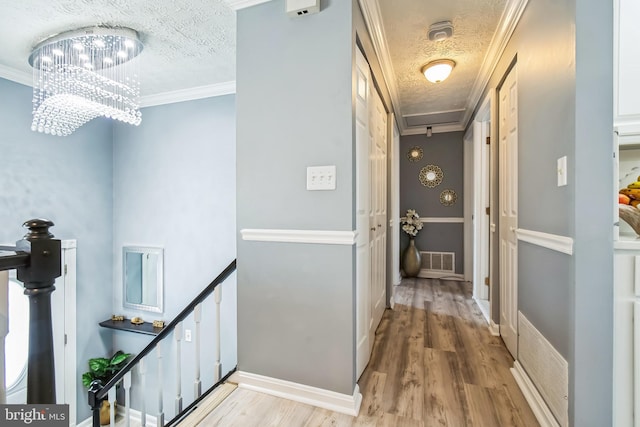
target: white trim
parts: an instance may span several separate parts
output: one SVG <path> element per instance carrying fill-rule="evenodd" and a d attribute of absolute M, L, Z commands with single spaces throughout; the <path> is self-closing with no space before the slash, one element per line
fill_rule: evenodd
<path fill-rule="evenodd" d="M 237 383 L 238 387 L 315 406 L 337 412 L 353 416 L 357 416 L 362 402 L 362 396 L 356 383 L 354 390 L 353 395 L 348 395 L 297 383 L 250 373 L 241 371 L 236 371 L 228 381 Z"/>
<path fill-rule="evenodd" d="M 265 3 L 272 0 L 225 0 L 228 5 L 235 11 L 256 5 L 260 4 Z"/>
<path fill-rule="evenodd" d="M 423 217 L 419 219 L 423 223 L 464 223 L 464 218 L 462 217 Z"/>
<path fill-rule="evenodd" d="M 519 387 L 537 419 L 541 427 L 560 427 L 554 416 L 542 397 L 529 377 L 519 362 L 515 360 L 514 367 L 510 369 Z"/>
<path fill-rule="evenodd" d="M 474 295 L 472 297 L 479 309 L 483 315 L 484 318 L 489 326 L 490 326 L 491 319 L 490 321 L 490 315 L 489 311 L 487 311 L 491 308 L 488 306 L 486 310 L 482 302 L 483 301 L 488 304 L 489 304 L 489 300 L 482 300 L 478 298 Z"/>
<path fill-rule="evenodd" d="M 142 108 L 147 107 L 174 103 L 212 97 L 227 95 L 236 93 L 236 80 L 219 83 L 154 94 L 140 97 L 140 105 Z M 31 74 L 20 71 L 0 64 L 0 77 L 17 83 L 32 87 L 33 83 Z"/>
<path fill-rule="evenodd" d="M 130 420 L 135 421 L 140 425 L 141 419 L 141 412 L 137 410 L 131 408 L 129 409 L 130 415 Z M 146 427 L 157 427 L 157 419 L 154 415 L 146 414 Z M 92 427 L 92 418 L 91 416 L 79 423 L 76 427 Z M 116 409 L 118 415 L 124 416 L 125 409 L 122 405 L 118 405 Z"/>
<path fill-rule="evenodd" d="M 441 133 L 456 132 L 460 132 L 466 130 L 462 123 L 449 123 L 451 124 L 432 125 L 428 126 L 432 128 L 432 133 Z M 404 129 L 401 133 L 402 136 L 413 135 L 422 135 L 426 134 L 427 130 L 427 125 L 423 126 L 416 126 Z"/>
<path fill-rule="evenodd" d="M 194 100 L 231 94 L 235 94 L 236 90 L 236 81 L 229 81 L 220 83 L 213 84 L 160 93 L 151 95 L 143 96 L 139 99 L 141 108 L 155 106 Z"/>
<path fill-rule="evenodd" d="M 489 328 L 489 332 L 490 332 L 492 336 L 500 336 L 500 334 L 499 325 L 497 324 L 492 320 L 490 320 Z"/>
<path fill-rule="evenodd" d="M 317 230 L 294 230 L 272 229 L 244 229 L 240 231 L 243 240 L 248 241 L 276 242 L 289 243 L 331 244 L 338 245 L 352 245 L 356 243 L 357 231 L 339 231 Z"/>
<path fill-rule="evenodd" d="M 517 240 L 537 245 L 549 249 L 571 255 L 573 254 L 573 239 L 569 237 L 518 228 L 516 231 Z"/>
<path fill-rule="evenodd" d="M 466 127 L 470 120 L 474 111 L 474 108 L 478 103 L 499 61 L 502 56 L 513 33 L 526 7 L 528 0 L 507 0 L 507 4 L 498 24 L 496 31 L 489 45 L 489 50 L 485 56 L 484 60 L 470 93 L 468 99 L 467 110 L 461 122 L 462 127 Z"/>
<path fill-rule="evenodd" d="M 418 275 L 419 278 L 442 279 L 460 281 L 464 281 L 464 275 L 448 272 L 441 272 L 433 270 L 421 269 Z"/>
<path fill-rule="evenodd" d="M 387 40 L 382 22 L 382 15 L 377 0 L 359 0 L 360 7 L 370 36 L 373 44 L 375 53 L 381 66 L 382 76 L 389 92 L 390 97 L 393 110 L 399 114 L 401 106 L 396 76 L 390 55 Z M 404 135 L 405 125 L 404 120 L 399 120 L 396 115 L 396 122 L 399 127 L 400 135 Z"/>
<path fill-rule="evenodd" d="M 32 73 L 25 72 L 0 64 L 0 77 L 17 83 L 32 87 L 33 83 L 33 78 Z"/>

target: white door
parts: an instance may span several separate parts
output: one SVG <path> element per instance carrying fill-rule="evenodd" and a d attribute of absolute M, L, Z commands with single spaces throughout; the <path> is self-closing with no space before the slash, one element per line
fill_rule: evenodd
<path fill-rule="evenodd" d="M 499 206 L 500 212 L 499 216 L 500 238 L 499 252 L 500 276 L 500 333 L 508 349 L 513 357 L 517 359 L 517 300 L 518 296 L 517 241 L 516 232 L 518 224 L 518 201 L 517 197 L 518 189 L 517 181 L 518 167 L 518 119 L 517 96 L 517 76 L 515 66 L 509 73 L 499 91 Z"/>
<path fill-rule="evenodd" d="M 369 120 L 370 150 L 369 154 L 370 164 L 370 207 L 369 214 L 370 236 L 370 271 L 371 319 L 369 329 L 369 344 L 372 349 L 376 330 L 382 318 L 386 305 L 386 265 L 387 231 L 386 227 L 387 217 L 387 114 L 379 95 L 370 82 Z"/>
<path fill-rule="evenodd" d="M 357 49 L 356 65 L 357 79 L 356 102 L 356 227 L 357 234 L 356 243 L 356 361 L 357 378 L 361 375 L 369 361 L 371 344 L 369 338 L 369 331 L 371 315 L 369 279 L 370 272 L 369 247 L 369 156 L 369 148 L 370 140 L 368 127 L 369 113 L 368 109 L 370 72 L 368 64 L 361 52 Z"/>

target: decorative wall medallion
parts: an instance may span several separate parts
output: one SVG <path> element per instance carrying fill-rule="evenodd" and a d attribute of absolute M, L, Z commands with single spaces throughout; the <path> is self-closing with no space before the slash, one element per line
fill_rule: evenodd
<path fill-rule="evenodd" d="M 446 189 L 440 195 L 440 201 L 442 205 L 447 206 L 451 206 L 455 203 L 457 199 L 457 195 L 454 190 Z"/>
<path fill-rule="evenodd" d="M 442 181 L 443 177 L 443 173 L 440 167 L 433 165 L 427 165 L 421 169 L 419 176 L 420 181 L 425 187 L 433 188 L 439 185 Z"/>
<path fill-rule="evenodd" d="M 407 156 L 408 160 L 412 162 L 416 162 L 422 159 L 424 154 L 422 148 L 418 146 L 414 146 L 407 152 Z"/>

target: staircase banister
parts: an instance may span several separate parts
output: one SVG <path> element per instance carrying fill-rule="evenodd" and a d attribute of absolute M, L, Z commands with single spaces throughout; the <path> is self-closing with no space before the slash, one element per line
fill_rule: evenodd
<path fill-rule="evenodd" d="M 172 332 L 175 326 L 182 321 L 193 311 L 196 306 L 202 302 L 223 282 L 236 270 L 236 260 L 234 259 L 198 296 L 177 315 L 175 319 L 165 326 L 161 332 L 141 351 L 131 360 L 106 384 L 97 392 L 89 389 L 89 395 L 94 394 L 93 399 L 94 402 L 104 399 L 107 395 L 108 391 L 118 383 L 124 376 L 128 372 L 143 358 L 154 349 L 156 345 Z M 89 396 L 89 401 L 92 402 L 92 396 Z"/>
<path fill-rule="evenodd" d="M 0 271 L 6 270 L 17 269 L 15 268 L 25 267 L 29 266 L 30 258 L 30 253 L 15 251 L 15 254 L 5 255 L 0 255 Z"/>

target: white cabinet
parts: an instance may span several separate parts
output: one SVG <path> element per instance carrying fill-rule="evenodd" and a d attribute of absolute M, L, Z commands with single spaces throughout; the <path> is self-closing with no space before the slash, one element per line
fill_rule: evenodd
<path fill-rule="evenodd" d="M 640 375 L 640 354 L 637 350 L 640 345 L 640 327 L 633 324 L 640 321 L 640 270 L 640 250 L 633 251 L 619 250 L 615 253 L 614 266 L 614 364 L 613 410 L 614 414 L 613 426 L 619 427 L 628 426 L 640 427 L 640 417 L 636 417 L 634 424 L 634 412 L 640 414 L 638 406 L 640 398 L 638 391 L 640 383 L 634 376 Z M 638 399 L 633 398 L 638 395 Z"/>
<path fill-rule="evenodd" d="M 615 0 L 614 23 L 614 125 L 620 134 L 640 133 L 640 24 L 640 0 Z"/>

